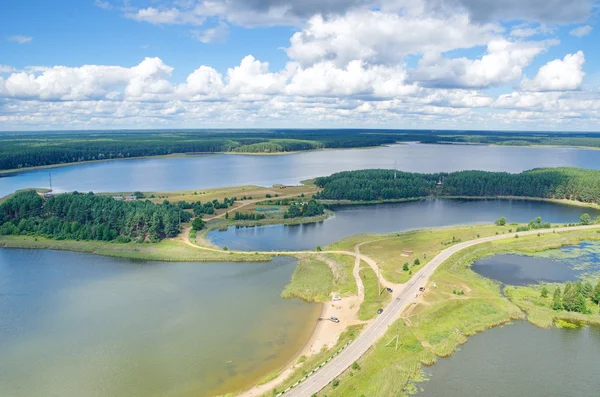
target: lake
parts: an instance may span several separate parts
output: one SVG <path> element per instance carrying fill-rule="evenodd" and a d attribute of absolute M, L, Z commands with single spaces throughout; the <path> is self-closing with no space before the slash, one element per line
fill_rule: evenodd
<path fill-rule="evenodd" d="M 320 312 L 321 305 L 281 299 L 279 294 L 289 281 L 296 264 L 294 259 L 279 257 L 268 263 L 169 263 L 124 260 L 79 253 L 44 250 L 0 249 L 0 395 L 15 397 L 48 396 L 74 397 L 87 396 L 205 396 L 219 394 L 250 386 L 257 380 L 288 363 L 308 341 Z"/>
<path fill-rule="evenodd" d="M 0 178 L 0 198 L 18 189 L 35 187 L 44 188 L 49 187 L 49 172 L 51 172 L 54 190 L 58 192 L 73 191 L 117 192 L 190 190 L 249 184 L 268 186 L 278 183 L 287 184 L 296 184 L 300 181 L 341 171 L 370 168 L 393 168 L 396 161 L 399 170 L 413 172 L 446 172 L 475 169 L 480 170 L 517 172 L 538 167 L 567 166 L 600 169 L 600 151 L 571 148 L 538 148 L 470 145 L 444 145 L 400 144 L 386 147 L 350 150 L 325 150 L 283 155 L 240 155 L 212 154 L 171 158 L 155 158 L 123 160 L 71 165 L 42 170 L 17 172 Z"/>
<path fill-rule="evenodd" d="M 540 215 L 544 221 L 556 223 L 578 222 L 581 214 L 588 213 L 594 218 L 600 215 L 600 210 L 547 202 L 519 200 L 481 199 L 470 200 L 456 199 L 425 199 L 411 202 L 366 205 L 352 205 L 335 207 L 335 216 L 322 222 L 299 225 L 274 225 L 258 227 L 231 227 L 224 231 L 215 230 L 208 233 L 209 240 L 220 247 L 226 246 L 231 249 L 255 251 L 284 250 L 313 250 L 318 245 L 324 246 L 345 237 L 362 233 L 384 233 L 424 228 L 477 223 L 492 223 L 502 215 L 510 222 L 527 222 Z"/>
<path fill-rule="evenodd" d="M 560 396 L 597 396 L 600 389 L 600 380 L 597 363 L 600 356 L 600 327 L 588 326 L 577 329 L 540 329 L 525 321 L 520 321 L 513 324 L 488 330 L 473 336 L 451 357 L 439 359 L 432 367 L 424 368 L 429 380 L 417 385 L 424 390 L 416 395 L 422 397 L 478 397 L 483 396 L 506 397 L 522 396 L 533 397 Z"/>
<path fill-rule="evenodd" d="M 531 255 L 499 254 L 477 260 L 472 266 L 472 270 L 485 277 L 499 281 L 504 284 L 522 286 L 541 282 L 562 283 L 569 281 L 576 281 L 586 275 L 597 275 L 600 271 L 600 242 L 583 242 L 579 245 L 562 247 L 558 249 L 544 251 Z"/>

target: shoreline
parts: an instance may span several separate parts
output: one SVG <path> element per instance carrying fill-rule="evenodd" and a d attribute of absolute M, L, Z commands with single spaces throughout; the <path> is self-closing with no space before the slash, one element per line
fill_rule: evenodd
<path fill-rule="evenodd" d="M 131 160 L 171 158 L 181 158 L 211 155 L 238 155 L 261 156 L 279 156 L 296 154 L 321 151 L 344 150 L 367 150 L 399 144 L 405 144 L 404 141 L 392 144 L 384 144 L 375 146 L 328 148 L 319 148 L 306 150 L 277 152 L 273 152 L 269 153 L 261 152 L 254 153 L 250 152 L 185 152 L 160 155 L 140 156 L 91 160 L 77 162 L 61 163 L 54 164 L 3 170 L 0 170 L 0 178 L 9 176 L 23 172 L 36 171 L 69 166 L 91 164 L 115 161 Z"/>
<path fill-rule="evenodd" d="M 511 200 L 530 201 L 547 202 L 566 205 L 596 209 L 600 210 L 600 204 L 581 202 L 573 200 L 546 198 L 542 198 L 523 196 L 425 196 L 420 197 L 386 200 L 363 201 L 329 200 L 318 200 L 324 205 L 334 207 L 341 206 L 364 205 L 387 204 L 410 202 L 430 199 L 463 200 Z"/>
<path fill-rule="evenodd" d="M 304 150 L 277 152 L 195 152 L 187 152 L 148 156 L 141 156 L 93 160 L 89 160 L 78 162 L 60 163 L 56 164 L 0 170 L 0 178 L 23 172 L 36 171 L 75 165 L 92 164 L 113 161 L 170 158 L 182 158 L 207 155 L 240 155 L 263 156 L 279 156 L 321 151 L 344 150 L 366 150 L 399 145 L 415 144 L 424 145 L 474 145 L 496 147 L 521 148 L 557 148 L 587 150 L 600 150 L 600 147 L 586 146 L 535 145 L 526 145 L 522 146 L 514 145 L 505 145 L 489 143 L 457 143 L 400 141 L 399 141 L 395 143 L 390 143 L 373 146 L 347 147 L 333 148 L 319 148 Z"/>

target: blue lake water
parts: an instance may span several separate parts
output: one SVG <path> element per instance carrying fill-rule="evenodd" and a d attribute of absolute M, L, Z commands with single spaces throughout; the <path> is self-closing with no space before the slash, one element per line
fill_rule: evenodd
<path fill-rule="evenodd" d="M 21 172 L 0 178 L 0 197 L 13 192 L 18 189 L 36 187 L 43 188 L 49 186 L 48 173 L 52 173 L 53 186 L 56 191 L 111 192 L 189 190 L 248 184 L 270 186 L 276 183 L 295 184 L 300 181 L 341 171 L 370 168 L 393 168 L 395 161 L 400 170 L 412 172 L 434 172 L 476 169 L 481 170 L 517 172 L 538 167 L 571 166 L 575 167 L 600 169 L 600 151 L 571 148 L 536 148 L 492 146 L 403 144 L 368 149 L 352 150 L 328 150 L 269 156 L 215 154 L 169 158 L 122 160 L 72 165 L 43 170 Z"/>
<path fill-rule="evenodd" d="M 280 293 L 289 280 L 296 264 L 295 259 L 281 257 L 265 263 L 181 263 L 136 261 L 63 251 L 7 249 L 0 248 L 0 396 L 13 397 L 56 396 L 64 397 L 155 396 L 199 397 L 217 395 L 251 386 L 258 379 L 287 364 L 302 348 L 309 338 L 320 313 L 320 306 L 293 299 L 282 300 Z"/>
<path fill-rule="evenodd" d="M 545 221 L 556 223 L 578 222 L 581 214 L 588 213 L 594 218 L 600 215 L 600 210 L 546 202 L 517 200 L 499 200 L 427 199 L 402 203 L 347 206 L 335 207 L 335 216 L 322 222 L 300 225 L 274 225 L 258 227 L 231 227 L 224 231 L 215 230 L 208 233 L 209 240 L 220 247 L 226 246 L 231 249 L 258 251 L 281 250 L 299 250 L 314 249 L 318 245 L 323 246 L 348 236 L 364 233 L 384 233 L 424 228 L 463 224 L 490 223 L 503 216 L 510 222 L 527 222 L 539 216 Z"/>

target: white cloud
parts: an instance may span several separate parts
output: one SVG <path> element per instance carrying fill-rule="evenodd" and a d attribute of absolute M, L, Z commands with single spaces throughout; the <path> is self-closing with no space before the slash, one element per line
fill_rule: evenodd
<path fill-rule="evenodd" d="M 12 73 L 16 71 L 16 68 L 13 67 L 8 65 L 1 65 L 0 63 L 0 73 Z"/>
<path fill-rule="evenodd" d="M 164 9 L 160 10 L 153 7 L 149 7 L 144 9 L 140 9 L 135 12 L 125 12 L 125 17 L 139 21 L 148 22 L 154 24 L 183 24 L 200 25 L 204 23 L 205 18 L 192 12 L 182 12 L 176 8 Z"/>
<path fill-rule="evenodd" d="M 306 68 L 303 68 L 296 64 L 288 64 L 288 69 L 294 72 L 284 92 L 289 95 L 304 96 L 356 96 L 381 98 L 408 95 L 418 91 L 418 87 L 406 83 L 407 72 L 403 67 L 389 67 L 380 65 L 370 66 L 363 61 L 354 60 L 344 67 L 339 67 L 332 62 L 321 62 Z"/>
<path fill-rule="evenodd" d="M 206 29 L 202 31 L 196 31 L 192 32 L 194 36 L 201 42 L 206 44 L 213 43 L 221 43 L 226 41 L 229 32 L 226 24 L 221 22 L 216 26 L 212 28 Z"/>
<path fill-rule="evenodd" d="M 574 54 L 567 54 L 563 60 L 557 59 L 546 64 L 540 68 L 536 76 L 532 80 L 524 79 L 520 86 L 523 91 L 554 91 L 577 90 L 581 88 L 585 74 L 582 69 L 585 62 L 584 54 L 581 50 Z"/>
<path fill-rule="evenodd" d="M 8 41 L 15 42 L 19 44 L 25 44 L 31 42 L 33 39 L 33 37 L 21 35 L 12 35 L 14 36 L 9 36 L 7 39 Z"/>
<path fill-rule="evenodd" d="M 587 35 L 592 31 L 592 27 L 589 25 L 583 25 L 585 26 L 580 26 L 570 31 L 570 35 L 577 37 L 582 37 Z"/>
<path fill-rule="evenodd" d="M 352 11 L 344 16 L 325 18 L 317 16 L 310 19 L 303 30 L 294 34 L 291 39 L 291 45 L 286 51 L 289 57 L 305 66 L 324 61 L 331 61 L 340 67 L 354 60 L 362 60 L 377 64 L 391 64 L 401 62 L 406 55 L 427 52 L 442 52 L 454 49 L 467 48 L 486 43 L 504 30 L 496 24 L 475 25 L 471 24 L 467 15 L 455 15 L 444 19 L 426 16 L 416 17 L 408 17 L 376 11 Z"/>
<path fill-rule="evenodd" d="M 431 87 L 454 88 L 485 88 L 491 86 L 496 86 L 509 83 L 518 79 L 522 76 L 523 69 L 531 63 L 533 59 L 550 45 L 555 43 L 551 41 L 541 42 L 512 42 L 502 39 L 492 41 L 488 44 L 486 54 L 479 59 L 457 58 L 447 59 L 436 53 L 427 54 L 420 60 L 417 68 L 412 75 L 413 79 Z"/>
<path fill-rule="evenodd" d="M 242 59 L 240 65 L 227 70 L 227 85 L 226 90 L 229 94 L 240 95 L 246 95 L 249 99 L 256 95 L 276 94 L 282 91 L 285 84 L 286 77 L 282 74 L 269 72 L 269 64 L 255 59 L 251 54 Z"/>
<path fill-rule="evenodd" d="M 28 99 L 74 101 L 92 99 L 119 98 L 121 89 L 127 97 L 136 97 L 142 99 L 150 99 L 153 95 L 167 93 L 170 89 L 170 83 L 165 79 L 171 75 L 172 68 L 166 65 L 158 58 L 147 58 L 138 65 L 131 68 L 116 66 L 86 65 L 74 68 L 62 66 L 41 69 L 36 67 L 32 70 L 13 73 L 0 85 L 0 95 L 12 98 Z"/>
<path fill-rule="evenodd" d="M 217 98 L 222 95 L 224 87 L 221 75 L 213 68 L 206 66 L 201 66 L 188 76 L 186 81 L 187 82 L 176 87 L 176 92 L 180 98 L 192 100 L 204 100 Z"/>

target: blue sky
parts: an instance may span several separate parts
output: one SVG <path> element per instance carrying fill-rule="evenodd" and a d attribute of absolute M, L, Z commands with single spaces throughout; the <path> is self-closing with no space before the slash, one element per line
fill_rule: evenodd
<path fill-rule="evenodd" d="M 600 130 L 600 55 L 597 49 L 600 29 L 596 27 L 598 6 L 595 0 L 495 0 L 332 0 L 327 2 L 312 0 L 4 0 L 0 14 L 0 130 L 136 128 L 337 127 L 545 130 Z"/>

